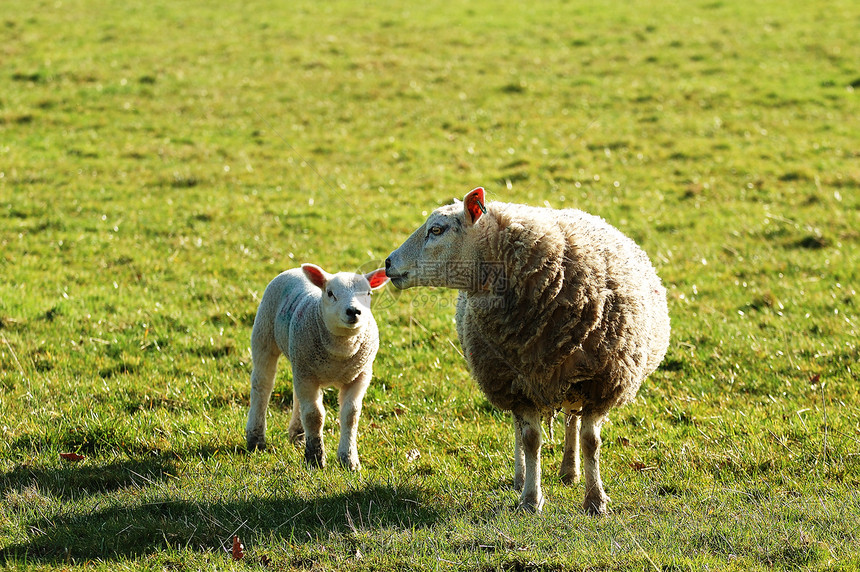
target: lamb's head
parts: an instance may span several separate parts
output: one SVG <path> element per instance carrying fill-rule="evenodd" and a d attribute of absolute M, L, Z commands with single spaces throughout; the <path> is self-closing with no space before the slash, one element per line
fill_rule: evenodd
<path fill-rule="evenodd" d="M 371 317 L 370 307 L 372 292 L 382 287 L 388 280 L 384 268 L 365 274 L 342 272 L 333 275 L 312 264 L 303 264 L 302 269 L 306 277 L 321 290 L 321 314 L 326 327 L 331 332 L 338 335 L 353 335 L 359 332 Z"/>
<path fill-rule="evenodd" d="M 475 268 L 476 260 L 469 239 L 470 232 L 486 210 L 484 204 L 484 189 L 479 187 L 469 192 L 462 201 L 455 200 L 454 204 L 442 206 L 431 213 L 423 225 L 413 232 L 409 238 L 386 259 L 386 273 L 396 287 L 402 289 L 418 286 L 435 286 L 461 288 Z"/>

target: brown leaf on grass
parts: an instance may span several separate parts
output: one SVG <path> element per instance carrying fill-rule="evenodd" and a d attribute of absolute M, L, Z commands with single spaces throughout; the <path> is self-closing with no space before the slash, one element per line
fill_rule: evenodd
<path fill-rule="evenodd" d="M 242 559 L 245 555 L 244 550 L 244 546 L 241 542 L 238 536 L 234 535 L 233 537 L 232 556 L 233 560 L 237 561 Z"/>
<path fill-rule="evenodd" d="M 650 471 L 657 470 L 657 467 L 653 466 L 649 466 L 644 463 L 640 461 L 635 461 L 629 464 L 630 468 L 638 472 Z"/>
<path fill-rule="evenodd" d="M 819 383 L 820 379 L 820 374 L 815 374 L 813 375 L 812 375 L 809 381 L 812 385 Z"/>
<path fill-rule="evenodd" d="M 77 462 L 81 461 L 86 458 L 85 456 L 72 452 L 68 453 L 60 453 L 59 456 L 64 460 L 71 462 Z"/>

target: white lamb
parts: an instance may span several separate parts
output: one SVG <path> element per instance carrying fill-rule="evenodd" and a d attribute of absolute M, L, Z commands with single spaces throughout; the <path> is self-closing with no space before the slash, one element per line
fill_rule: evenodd
<path fill-rule="evenodd" d="M 325 466 L 325 455 L 322 432 L 325 418 L 321 388 L 332 386 L 339 388 L 341 434 L 337 455 L 339 463 L 350 470 L 359 470 L 360 464 L 357 448 L 357 426 L 363 399 L 372 375 L 372 365 L 379 346 L 378 329 L 370 310 L 371 292 L 380 288 L 388 281 L 383 268 L 364 275 L 344 272 L 332 275 L 312 264 L 304 264 L 299 268 L 285 271 L 272 280 L 265 290 L 254 321 L 251 343 L 253 366 L 251 377 L 250 407 L 246 429 L 247 446 L 250 450 L 265 447 L 266 412 L 273 387 L 279 355 L 285 354 L 291 363 L 293 376 L 293 409 L 288 431 L 293 442 L 305 441 L 305 459 L 310 466 Z"/>
<path fill-rule="evenodd" d="M 515 486 L 522 489 L 520 508 L 539 512 L 543 503 L 540 478 L 541 418 L 563 408 L 567 414 L 564 454 L 560 474 L 566 484 L 579 480 L 579 437 L 583 447 L 586 494 L 583 509 L 592 514 L 606 513 L 608 500 L 599 473 L 600 428 L 610 409 L 633 400 L 644 378 L 655 370 L 664 357 L 669 341 L 669 321 L 665 290 L 646 254 L 630 239 L 598 217 L 576 210 L 557 210 L 494 202 L 484 204 L 484 191 L 480 187 L 467 194 L 463 202 L 438 208 L 386 261 L 386 273 L 396 287 L 441 286 L 460 289 L 456 313 L 457 331 L 471 372 L 492 405 L 513 412 L 515 427 Z"/>

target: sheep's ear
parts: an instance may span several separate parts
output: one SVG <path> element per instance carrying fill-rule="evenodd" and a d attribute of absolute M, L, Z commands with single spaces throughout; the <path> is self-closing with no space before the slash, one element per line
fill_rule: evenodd
<path fill-rule="evenodd" d="M 486 211 L 484 203 L 484 190 L 482 187 L 478 187 L 469 192 L 464 198 L 464 210 L 467 215 L 466 220 L 467 225 L 476 223 L 478 220 Z"/>
<path fill-rule="evenodd" d="M 304 263 L 301 267 L 305 275 L 313 284 L 321 289 L 325 288 L 327 281 L 332 277 L 328 273 L 318 266 L 308 263 Z"/>
<path fill-rule="evenodd" d="M 386 284 L 390 280 L 386 275 L 384 267 L 364 275 L 368 281 L 370 285 L 372 290 L 376 290 L 380 288 Z"/>

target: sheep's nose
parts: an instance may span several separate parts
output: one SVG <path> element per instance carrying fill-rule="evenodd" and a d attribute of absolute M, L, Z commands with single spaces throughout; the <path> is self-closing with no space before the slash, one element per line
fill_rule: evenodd
<path fill-rule="evenodd" d="M 391 265 L 391 261 L 390 257 L 385 259 L 385 266 L 386 272 L 390 270 Z"/>
<path fill-rule="evenodd" d="M 346 311 L 347 316 L 351 318 L 355 318 L 361 314 L 361 310 L 357 308 L 348 307 Z"/>

